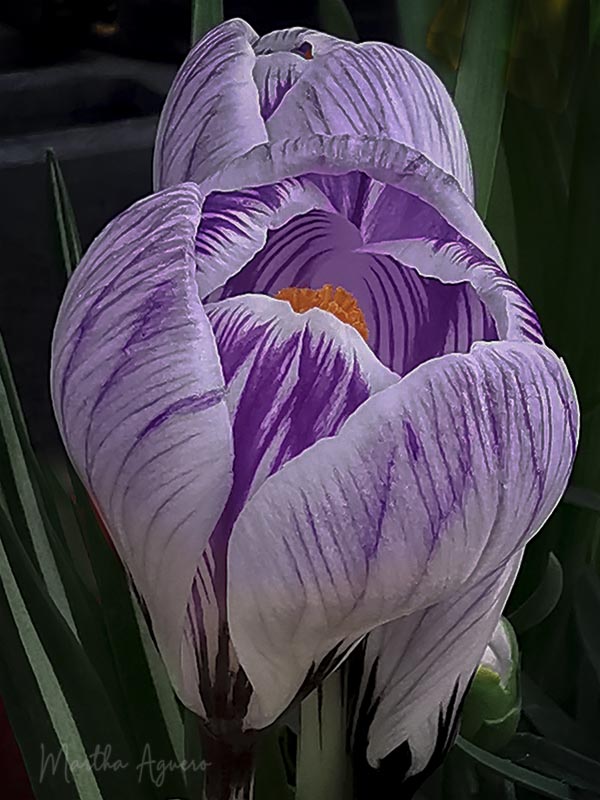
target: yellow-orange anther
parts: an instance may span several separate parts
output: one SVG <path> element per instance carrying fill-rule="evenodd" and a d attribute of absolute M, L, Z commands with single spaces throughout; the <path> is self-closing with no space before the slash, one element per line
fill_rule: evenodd
<path fill-rule="evenodd" d="M 275 295 L 276 299 L 288 301 L 296 313 L 302 313 L 314 308 L 319 308 L 332 314 L 340 320 L 354 327 L 366 340 L 368 336 L 368 331 L 364 315 L 353 295 L 342 287 L 335 288 L 329 283 L 318 289 L 289 287 L 282 289 Z"/>

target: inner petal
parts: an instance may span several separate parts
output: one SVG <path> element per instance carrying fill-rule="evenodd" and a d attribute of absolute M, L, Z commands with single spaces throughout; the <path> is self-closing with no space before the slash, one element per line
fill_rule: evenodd
<path fill-rule="evenodd" d="M 319 290 L 326 284 L 342 288 L 354 297 L 363 314 L 368 335 L 367 342 L 380 360 L 397 374 L 403 375 L 424 361 L 448 352 L 467 352 L 474 341 L 498 339 L 493 319 L 471 286 L 466 283 L 448 284 L 434 278 L 422 276 L 414 269 L 405 266 L 391 256 L 358 251 L 364 241 L 357 227 L 337 213 L 312 211 L 296 217 L 280 228 L 269 233 L 264 247 L 210 299 L 221 299 L 247 293 L 258 293 L 276 296 L 281 290 L 290 288 Z"/>

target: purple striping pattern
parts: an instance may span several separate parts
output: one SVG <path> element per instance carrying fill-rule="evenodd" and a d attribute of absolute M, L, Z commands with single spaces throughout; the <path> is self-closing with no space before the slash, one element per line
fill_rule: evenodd
<path fill-rule="evenodd" d="M 228 315 L 217 305 L 207 313 L 214 329 L 227 388 L 242 370 L 249 369 L 241 391 L 236 397 L 236 408 L 232 410 L 235 459 L 233 487 L 222 518 L 230 529 L 246 501 L 256 475 L 262 464 L 261 477 L 263 481 L 285 463 L 323 437 L 335 435 L 345 420 L 369 397 L 369 389 L 357 362 L 349 362 L 334 340 L 311 332 L 310 327 L 302 327 L 287 338 L 280 337 L 275 327 L 268 323 L 258 324 L 249 316 Z"/>
<path fill-rule="evenodd" d="M 447 352 L 467 352 L 474 341 L 497 339 L 497 331 L 490 315 L 469 284 L 449 284 L 419 275 L 416 270 L 404 267 L 392 257 L 355 251 L 361 240 L 358 230 L 341 216 L 321 211 L 313 211 L 295 218 L 281 228 L 270 233 L 264 248 L 212 297 L 223 298 L 253 292 L 275 295 L 282 287 L 295 286 L 317 289 L 327 283 L 343 287 L 355 297 L 365 316 L 371 348 L 382 362 L 398 374 L 405 374 L 422 362 Z"/>
<path fill-rule="evenodd" d="M 550 515 L 567 484 L 578 438 L 576 397 L 564 364 L 544 345 L 539 322 L 526 297 L 505 272 L 500 254 L 473 206 L 472 175 L 466 140 L 450 97 L 432 71 L 412 55 L 382 43 L 356 45 L 300 28 L 259 37 L 245 22 L 236 19 L 217 27 L 194 47 L 173 84 L 160 121 L 155 151 L 155 186 L 175 186 L 140 202 L 113 221 L 91 246 L 67 287 L 53 341 L 52 394 L 62 436 L 148 609 L 158 647 L 181 700 L 222 740 L 268 727 L 360 639 L 369 718 L 359 723 L 361 755 L 372 767 L 400 747 L 405 773 L 423 770 L 450 742 L 459 700 L 510 588 L 522 549 Z M 320 308 L 300 314 L 273 295 L 287 287 L 320 289 L 325 283 L 343 287 L 355 298 L 369 328 L 366 342 L 355 329 Z"/>

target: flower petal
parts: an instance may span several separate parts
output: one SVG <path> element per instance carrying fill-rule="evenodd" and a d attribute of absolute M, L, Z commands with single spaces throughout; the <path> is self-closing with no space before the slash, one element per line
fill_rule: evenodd
<path fill-rule="evenodd" d="M 374 181 L 396 187 L 422 201 L 434 210 L 455 232 L 496 263 L 502 266 L 500 253 L 474 208 L 456 180 L 415 149 L 382 136 L 312 135 L 277 141 L 255 146 L 253 150 L 239 157 L 203 182 L 203 190 L 207 195 L 212 191 L 230 191 L 276 183 L 286 178 L 310 175 L 319 176 L 317 183 L 323 188 L 322 176 L 342 176 L 352 173 L 362 172 Z"/>
<path fill-rule="evenodd" d="M 157 638 L 169 668 L 178 651 L 185 610 L 196 565 L 229 495 L 233 457 L 231 429 L 224 394 L 224 382 L 212 329 L 199 300 L 195 279 L 194 238 L 199 219 L 201 196 L 196 185 L 187 184 L 155 195 L 134 205 L 111 223 L 92 244 L 69 283 L 56 323 L 52 349 L 52 396 L 59 427 L 69 455 L 97 505 L 119 551 L 149 609 Z"/>
<path fill-rule="evenodd" d="M 245 714 L 248 697 L 243 677 L 236 677 L 238 664 L 221 632 L 227 625 L 225 599 L 226 552 L 229 536 L 240 510 L 270 475 L 319 439 L 335 435 L 348 416 L 375 392 L 387 388 L 399 378 L 380 364 L 357 331 L 325 311 L 315 309 L 303 314 L 296 314 L 287 302 L 258 295 L 248 295 L 208 305 L 207 312 L 214 330 L 225 378 L 227 403 L 232 423 L 234 446 L 233 484 L 226 504 L 199 567 L 189 605 L 181 662 L 183 674 L 179 681 L 184 701 L 199 714 L 214 719 L 221 715 L 220 697 L 230 695 L 231 685 L 237 681 L 233 704 L 240 721 Z M 201 654 L 201 664 L 197 663 L 195 654 Z"/>
<path fill-rule="evenodd" d="M 254 46 L 257 54 L 263 54 L 302 51 L 303 45 L 309 44 L 314 58 L 320 57 L 326 54 L 332 49 L 345 42 L 344 41 L 324 33 L 303 27 L 293 27 L 288 29 L 276 30 L 260 37 Z"/>
<path fill-rule="evenodd" d="M 254 71 L 254 79 L 258 89 L 263 118 L 267 120 L 274 112 L 285 95 L 311 64 L 312 60 L 321 58 L 332 49 L 343 44 L 342 40 L 310 29 L 295 27 L 288 29 L 275 31 L 261 37 L 253 47 L 257 55 Z"/>
<path fill-rule="evenodd" d="M 562 495 L 571 468 L 577 437 L 577 409 L 572 385 L 562 362 L 540 345 L 502 342 L 476 345 L 468 355 L 449 355 L 421 365 L 398 383 L 370 398 L 351 416 L 336 437 L 318 442 L 266 481 L 241 512 L 230 539 L 228 591 L 230 631 L 237 655 L 255 691 L 246 723 L 251 727 L 265 727 L 287 707 L 307 679 L 374 627 L 443 601 L 473 581 L 482 579 L 508 561 L 541 526 Z"/>
<path fill-rule="evenodd" d="M 224 23 L 211 30 L 191 51 L 170 89 L 160 118 L 154 154 L 154 184 L 156 189 L 190 180 L 200 181 L 229 160 L 246 152 L 258 143 L 267 141 L 266 129 L 260 110 L 258 93 L 252 74 L 256 62 L 252 45 L 259 39 L 253 29 L 242 20 L 236 19 Z"/>
<path fill-rule="evenodd" d="M 434 234 L 427 238 L 368 243 L 362 250 L 366 252 L 390 256 L 407 266 L 416 269 L 419 274 L 425 277 L 436 278 L 448 284 L 469 283 L 494 320 L 498 334 L 501 339 L 530 341 L 539 343 L 543 342 L 543 338 L 540 323 L 529 301 L 523 292 L 497 264 L 473 250 L 469 242 L 465 240 L 454 241 L 438 237 Z"/>
<path fill-rule="evenodd" d="M 448 284 L 419 274 L 417 270 L 407 268 L 391 257 L 370 254 L 362 247 L 357 229 L 338 215 L 326 212 L 310 212 L 269 233 L 264 248 L 214 296 L 225 297 L 254 292 L 274 295 L 283 288 L 297 286 L 317 289 L 326 284 L 343 287 L 354 296 L 365 317 L 369 345 L 380 360 L 400 376 L 424 361 L 447 352 L 467 352 L 474 341 L 491 340 L 499 338 L 492 317 L 467 280 L 471 275 L 464 275 L 462 285 Z M 499 273 L 511 285 L 504 272 Z"/>
<path fill-rule="evenodd" d="M 289 179 L 270 185 L 224 193 L 214 192 L 207 197 L 202 210 L 202 216 L 196 236 L 197 280 L 201 297 L 205 298 L 208 294 L 221 285 L 264 246 L 269 231 L 284 225 L 289 219 L 314 209 L 330 209 L 331 205 L 325 196 L 308 180 Z"/>
<path fill-rule="evenodd" d="M 497 623 L 515 578 L 521 558 L 519 553 L 508 564 L 450 599 L 380 627 L 370 633 L 348 660 L 349 693 L 356 704 L 351 720 L 352 741 L 358 797 L 362 797 L 393 776 L 402 785 L 403 791 L 412 790 L 438 766 L 452 743 L 459 718 L 462 699 Z"/>
<path fill-rule="evenodd" d="M 270 141 L 289 138 L 295 134 L 317 133 L 330 135 L 349 134 L 356 136 L 368 135 L 395 140 L 417 150 L 442 169 L 455 177 L 469 198 L 473 200 L 473 181 L 468 149 L 458 114 L 444 86 L 431 69 L 410 53 L 387 44 L 369 43 L 358 45 L 346 42 L 332 49 L 326 56 L 312 60 L 266 123 Z"/>

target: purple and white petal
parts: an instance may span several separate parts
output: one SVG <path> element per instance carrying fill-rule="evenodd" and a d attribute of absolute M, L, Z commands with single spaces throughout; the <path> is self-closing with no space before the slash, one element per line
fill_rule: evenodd
<path fill-rule="evenodd" d="M 158 189 L 188 180 L 201 181 L 231 159 L 244 153 L 269 138 L 260 111 L 259 95 L 252 75 L 256 59 L 252 45 L 259 39 L 254 30 L 242 20 L 236 19 L 222 24 L 212 30 L 193 48 L 171 86 L 160 118 L 154 153 L 154 187 Z"/>
<path fill-rule="evenodd" d="M 543 524 L 565 489 L 577 441 L 578 415 L 574 391 L 563 363 L 545 346 L 501 342 L 475 345 L 468 355 L 448 355 L 421 365 L 398 383 L 370 398 L 351 416 L 335 438 L 321 440 L 270 477 L 244 507 L 234 527 L 229 546 L 229 625 L 234 648 L 255 692 L 246 718 L 247 727 L 263 727 L 273 721 L 295 697 L 306 678 L 375 627 L 443 601 L 506 564 Z"/>
<path fill-rule="evenodd" d="M 498 338 L 494 319 L 465 276 L 460 284 L 448 284 L 404 266 L 394 258 L 370 253 L 362 246 L 359 232 L 348 220 L 330 212 L 315 211 L 295 218 L 267 236 L 265 246 L 246 266 L 229 280 L 214 296 L 223 298 L 253 292 L 272 295 L 291 285 L 317 289 L 326 284 L 342 287 L 354 296 L 365 317 L 369 346 L 381 361 L 400 376 L 424 361 L 447 352 L 467 352 L 475 341 L 493 340 Z M 513 284 L 503 272 L 499 271 L 509 286 Z M 503 292 L 503 285 L 498 285 L 498 291 Z"/>
<path fill-rule="evenodd" d="M 330 135 L 349 134 L 353 136 L 366 135 L 394 140 L 421 152 L 432 162 L 455 178 L 469 198 L 473 200 L 473 183 L 469 152 L 458 114 L 443 84 L 430 68 L 410 53 L 387 44 L 376 43 L 354 44 L 345 42 L 332 49 L 326 56 L 312 60 L 266 121 L 270 141 L 314 133 Z"/>
<path fill-rule="evenodd" d="M 431 207 L 439 218 L 486 256 L 502 267 L 502 260 L 498 249 L 466 195 L 456 180 L 437 166 L 418 150 L 384 137 L 339 135 L 332 136 L 311 134 L 303 137 L 276 141 L 256 146 L 253 150 L 239 157 L 203 182 L 203 190 L 207 195 L 212 191 L 230 191 L 276 183 L 286 178 L 310 175 L 315 176 L 317 185 L 323 189 L 323 176 L 344 176 L 350 173 L 363 173 L 374 181 L 401 189 Z M 335 191 L 330 198 L 335 208 Z"/>
<path fill-rule="evenodd" d="M 507 340 L 522 340 L 542 343 L 543 339 L 540 323 L 529 301 L 523 292 L 499 266 L 478 252 L 466 240 L 452 241 L 432 235 L 426 238 L 379 242 L 371 242 L 361 249 L 366 252 L 388 256 L 408 267 L 414 268 L 424 278 L 435 278 L 446 284 L 462 284 L 466 282 L 471 286 L 493 320 L 499 338 Z"/>
<path fill-rule="evenodd" d="M 212 328 L 199 300 L 195 278 L 194 239 L 200 215 L 201 195 L 192 183 L 159 193 L 138 203 L 115 219 L 91 245 L 68 285 L 58 317 L 52 347 L 52 399 L 66 449 L 97 506 L 117 548 L 149 610 L 159 645 L 171 673 L 177 658 L 187 600 L 197 564 L 225 504 L 232 481 L 233 456 L 231 427 L 226 403 L 224 381 Z"/>
<path fill-rule="evenodd" d="M 276 184 L 223 193 L 213 192 L 205 200 L 199 227 L 196 235 L 197 279 L 200 295 L 203 299 L 216 288 L 222 285 L 258 252 L 263 248 L 269 231 L 283 226 L 289 220 L 314 209 L 332 210 L 330 202 L 312 182 L 300 179 L 288 179 Z"/>
<path fill-rule="evenodd" d="M 243 719 L 249 699 L 249 686 L 242 675 L 235 677 L 238 668 L 237 659 L 220 633 L 226 623 L 225 585 L 227 564 L 226 557 L 229 535 L 242 508 L 270 475 L 319 439 L 334 436 L 349 416 L 373 394 L 392 385 L 399 379 L 379 362 L 357 331 L 328 313 L 317 308 L 302 314 L 295 313 L 287 302 L 259 295 L 248 295 L 207 305 L 206 310 L 213 328 L 221 360 L 226 387 L 226 399 L 232 424 L 235 456 L 233 467 L 233 485 L 208 547 L 200 562 L 190 601 L 182 646 L 182 699 L 199 714 L 213 719 L 220 717 L 221 697 L 230 695 L 232 683 L 238 682 L 235 693 L 236 713 Z M 194 653 L 202 653 L 201 666 L 196 663 Z"/>
<path fill-rule="evenodd" d="M 439 765 L 453 741 L 459 719 L 462 699 L 499 619 L 518 570 L 522 554 L 516 554 L 508 564 L 445 601 L 382 626 L 373 630 L 350 657 L 345 667 L 351 680 L 355 705 L 350 720 L 352 744 L 359 797 L 366 796 L 367 786 L 373 790 L 392 776 L 406 788 L 407 783 L 413 788 Z"/>
<path fill-rule="evenodd" d="M 345 41 L 321 32 L 301 27 L 293 27 L 286 29 L 273 31 L 260 37 L 255 45 L 255 51 L 258 55 L 285 53 L 283 52 L 306 54 L 305 46 L 310 44 L 310 54 L 314 59 L 325 55 L 333 49 L 346 42 Z"/>

